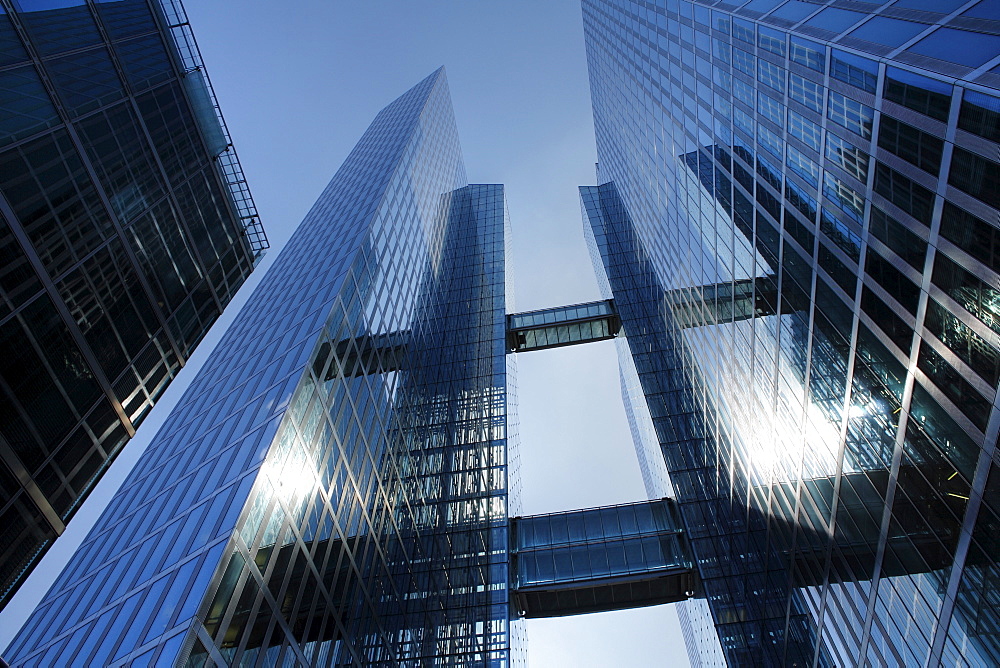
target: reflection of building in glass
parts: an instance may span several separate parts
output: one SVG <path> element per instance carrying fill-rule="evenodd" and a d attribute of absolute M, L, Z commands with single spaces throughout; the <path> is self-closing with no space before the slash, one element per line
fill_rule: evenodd
<path fill-rule="evenodd" d="M 896 1 L 877 14 L 790 0 L 759 0 L 720 11 L 686 0 L 652 3 L 584 0 L 584 13 L 602 186 L 582 190 L 595 259 L 622 323 L 623 386 L 650 498 L 673 495 L 689 536 L 703 591 L 679 606 L 692 660 L 747 665 L 994 665 L 1000 661 L 1000 544 L 1000 477 L 995 450 L 1000 414 L 994 407 L 1000 371 L 1000 328 L 996 323 L 1000 263 L 993 249 L 999 236 L 1000 40 L 993 3 Z"/>
<path fill-rule="evenodd" d="M 0 346 L 0 608 L 8 600 L 71 517 L 254 267 L 267 244 L 183 13 L 173 0 L 149 3 L 144 0 L 15 0 L 0 5 Z"/>

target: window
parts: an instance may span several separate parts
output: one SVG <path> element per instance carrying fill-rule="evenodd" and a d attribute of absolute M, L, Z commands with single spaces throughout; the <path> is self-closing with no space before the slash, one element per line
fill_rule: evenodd
<path fill-rule="evenodd" d="M 790 38 L 790 51 L 789 56 L 790 60 L 804 66 L 819 72 L 825 72 L 826 51 L 824 46 L 793 35 Z"/>
<path fill-rule="evenodd" d="M 833 91 L 830 92 L 828 115 L 831 120 L 867 139 L 872 137 L 873 110 L 869 107 Z"/>
<path fill-rule="evenodd" d="M 834 78 L 871 93 L 875 93 L 878 77 L 878 64 L 874 61 L 837 50 L 833 50 L 832 54 L 830 76 Z"/>
<path fill-rule="evenodd" d="M 768 51 L 781 56 L 785 55 L 786 48 L 785 33 L 763 26 L 758 26 L 758 46 Z"/>
<path fill-rule="evenodd" d="M 943 122 L 947 122 L 950 108 L 953 87 L 949 84 L 915 74 L 911 72 L 891 67 L 887 68 L 884 95 L 886 99 Z"/>
<path fill-rule="evenodd" d="M 751 54 L 738 48 L 733 48 L 733 64 L 736 69 L 752 77 L 755 76 L 755 57 Z"/>
<path fill-rule="evenodd" d="M 897 301 L 908 311 L 912 314 L 916 314 L 920 293 L 920 289 L 900 271 L 870 247 L 866 257 L 865 272 L 881 286 L 885 289 L 887 293 Z"/>
<path fill-rule="evenodd" d="M 935 176 L 939 173 L 944 145 L 944 141 L 884 114 L 881 119 L 878 143 L 880 147 L 897 155 L 905 160 Z"/>
<path fill-rule="evenodd" d="M 785 73 L 783 69 L 777 65 L 764 60 L 760 60 L 759 65 L 758 80 L 764 84 L 779 92 L 784 92 L 784 81 Z"/>
<path fill-rule="evenodd" d="M 783 125 L 784 116 L 783 107 L 779 102 L 762 92 L 758 92 L 758 110 L 763 117 L 771 121 L 780 127 Z"/>
<path fill-rule="evenodd" d="M 814 150 L 818 152 L 820 147 L 821 131 L 820 127 L 794 111 L 788 110 L 788 132 L 791 136 L 795 137 Z"/>
<path fill-rule="evenodd" d="M 994 271 L 1000 273 L 1000 230 L 950 202 L 945 201 L 942 215 L 940 233 L 944 237 Z"/>
<path fill-rule="evenodd" d="M 790 170 L 802 177 L 806 182 L 814 186 L 818 186 L 819 169 L 817 165 L 794 147 L 790 143 L 787 147 L 787 164 Z"/>
<path fill-rule="evenodd" d="M 920 222 L 930 226 L 934 199 L 934 194 L 901 174 L 880 162 L 876 162 L 876 168 L 874 186 L 874 191 L 885 198 Z"/>
<path fill-rule="evenodd" d="M 849 36 L 855 38 L 860 39 L 887 46 L 894 47 L 899 47 L 931 26 L 925 24 L 879 16 L 876 16 L 852 32 Z"/>
<path fill-rule="evenodd" d="M 1000 208 L 1000 188 L 996 185 L 1000 183 L 1000 164 L 986 159 L 960 148 L 956 147 L 953 153 L 949 178 L 949 183 L 994 208 Z"/>
<path fill-rule="evenodd" d="M 757 131 L 757 136 L 759 145 L 774 155 L 780 161 L 782 158 L 782 151 L 783 143 L 781 137 L 762 124 L 758 124 Z"/>
<path fill-rule="evenodd" d="M 907 49 L 907 51 L 972 68 L 976 68 L 986 63 L 1000 53 L 1000 36 L 942 27 Z M 961 44 L 961 49 L 955 46 Z"/>
<path fill-rule="evenodd" d="M 864 205 L 864 197 L 848 185 L 827 171 L 824 175 L 824 193 L 830 202 L 838 206 L 852 219 L 860 225 L 863 219 Z"/>
<path fill-rule="evenodd" d="M 995 332 L 1000 333 L 1000 290 L 981 280 L 951 260 L 943 253 L 939 251 L 935 256 L 932 280 L 934 284 Z"/>
<path fill-rule="evenodd" d="M 922 239 L 883 211 L 879 207 L 872 205 L 871 210 L 869 229 L 870 234 L 883 243 L 910 265 L 919 271 L 923 270 L 926 253 L 927 243 Z"/>
<path fill-rule="evenodd" d="M 966 90 L 963 96 L 958 124 L 959 128 L 986 138 L 996 142 L 1000 142 L 1000 99 L 970 90 Z"/>
<path fill-rule="evenodd" d="M 863 183 L 867 182 L 869 159 L 868 153 L 835 135 L 827 132 L 826 157 Z"/>
<path fill-rule="evenodd" d="M 795 74 L 789 74 L 789 97 L 799 102 L 809 108 L 818 112 L 822 112 L 822 86 L 819 84 Z"/>

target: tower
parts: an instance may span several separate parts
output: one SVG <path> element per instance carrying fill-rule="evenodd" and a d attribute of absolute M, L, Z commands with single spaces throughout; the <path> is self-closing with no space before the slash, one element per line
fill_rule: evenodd
<path fill-rule="evenodd" d="M 268 245 L 181 6 L 176 1 L 117 0 L 109 2 L 16 0 L 0 3 L 0 293 L 0 599 L 1 608 L 52 543 L 255 266 Z"/>
<path fill-rule="evenodd" d="M 621 317 L 623 382 L 649 495 L 676 498 L 703 590 L 680 607 L 691 661 L 737 665 L 991 665 L 999 661 L 997 542 L 1000 478 L 994 451 L 1000 417 L 995 407 L 1000 357 L 992 296 L 1000 293 L 1000 267 L 990 250 L 998 233 L 997 173 L 1000 40 L 993 3 L 928 3 L 915 0 L 848 6 L 769 1 L 719 5 L 681 0 L 650 2 L 584 0 L 584 19 L 599 158 L 598 186 L 581 189 L 597 269 Z"/>
<path fill-rule="evenodd" d="M 382 110 L 314 205 L 75 557 L 8 651 L 8 660 L 103 665 L 135 659 L 279 663 L 284 660 L 321 664 L 419 662 L 430 657 L 449 665 L 504 665 L 517 645 L 517 625 L 508 622 L 508 363 L 505 357 L 505 207 L 502 186 L 467 184 L 444 70 L 440 69 Z"/>

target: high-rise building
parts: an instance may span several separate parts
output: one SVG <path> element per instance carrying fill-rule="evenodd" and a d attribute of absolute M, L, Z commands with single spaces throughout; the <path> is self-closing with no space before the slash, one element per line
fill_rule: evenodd
<path fill-rule="evenodd" d="M 996 1 L 904 0 L 877 3 L 789 1 L 584 0 L 584 18 L 599 160 L 598 185 L 581 190 L 597 265 L 621 320 L 623 384 L 649 497 L 675 497 L 701 583 L 697 597 L 678 606 L 694 665 L 987 666 L 1000 664 L 1000 453 L 996 452 L 1000 366 L 1000 213 L 1000 15 Z"/>
<path fill-rule="evenodd" d="M 382 110 L 301 224 L 81 547 L 4 657 L 14 665 L 122 665 L 187 661 L 191 665 L 354 665 L 507 665 L 520 646 L 520 622 L 509 622 L 508 513 L 516 498 L 508 462 L 508 363 L 506 353 L 505 229 L 507 225 L 503 186 L 467 184 L 445 75 L 442 68 Z"/>
<path fill-rule="evenodd" d="M 3 0 L 0 4 L 0 350 L 0 608 L 7 601 L 70 518 L 252 270 L 267 244 L 181 7 L 175 0 Z"/>

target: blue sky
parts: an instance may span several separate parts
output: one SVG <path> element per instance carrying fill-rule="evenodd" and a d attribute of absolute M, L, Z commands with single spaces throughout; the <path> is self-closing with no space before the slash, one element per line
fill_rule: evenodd
<path fill-rule="evenodd" d="M 505 184 L 512 224 L 516 299 L 520 311 L 600 298 L 583 237 L 577 186 L 595 183 L 595 149 L 579 2 L 575 0 L 507 0 L 500 2 L 446 0 L 396 1 L 299 0 L 282 6 L 266 0 L 188 0 L 186 7 L 273 249 L 200 348 L 22 590 L 0 615 L 0 649 L 7 643 L 85 534 L 270 262 L 379 109 L 442 64 L 446 66 L 470 182 Z M 537 513 L 637 500 L 645 497 L 620 397 L 614 346 L 610 342 L 519 356 L 519 385 L 524 512 Z M 529 658 L 533 666 L 687 666 L 676 616 L 668 605 L 659 608 L 529 622 Z"/>

